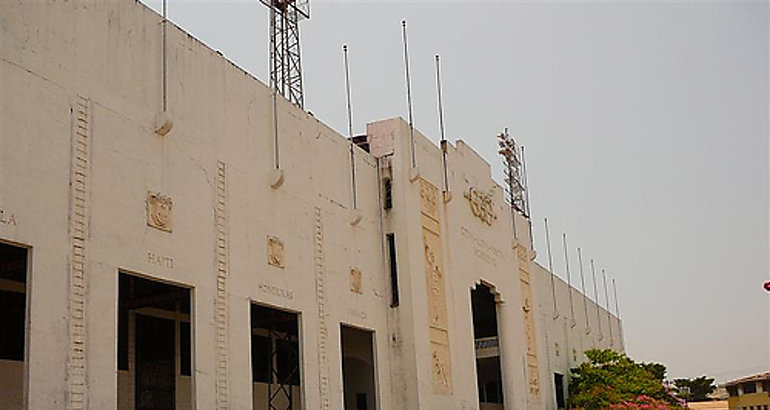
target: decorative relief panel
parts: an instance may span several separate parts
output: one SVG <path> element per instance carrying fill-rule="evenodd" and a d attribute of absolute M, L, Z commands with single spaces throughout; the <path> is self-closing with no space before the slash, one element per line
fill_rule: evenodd
<path fill-rule="evenodd" d="M 491 226 L 494 221 L 497 217 L 494 207 L 493 196 L 493 189 L 485 193 L 472 187 L 463 195 L 468 201 L 472 214 L 488 225 Z"/>
<path fill-rule="evenodd" d="M 452 387 L 451 358 L 449 340 L 445 281 L 443 265 L 439 219 L 438 200 L 438 189 L 427 181 L 419 179 L 420 188 L 424 257 L 428 310 L 429 335 L 433 392 L 440 394 L 452 394 Z"/>
<path fill-rule="evenodd" d="M 324 246 L 323 223 L 321 209 L 316 206 L 315 211 L 314 248 L 314 254 L 316 281 L 316 298 L 318 309 L 318 324 L 317 347 L 319 371 L 318 374 L 318 386 L 320 397 L 320 410 L 328 410 L 330 406 L 329 391 L 329 371 L 327 353 L 327 342 L 328 336 L 325 300 Z"/>
<path fill-rule="evenodd" d="M 284 251 L 284 245 L 281 240 L 274 236 L 267 236 L 267 260 L 269 265 L 281 268 L 285 268 Z"/>
<path fill-rule="evenodd" d="M 421 206 L 421 210 L 423 214 L 432 218 L 437 221 L 438 219 L 438 188 L 426 181 L 422 179 L 419 180 L 420 186 Z"/>
<path fill-rule="evenodd" d="M 442 394 L 451 394 L 452 390 L 451 377 L 451 367 L 450 352 L 448 344 L 442 344 L 431 342 L 431 364 L 433 383 L 434 392 Z"/>
<path fill-rule="evenodd" d="M 361 271 L 357 268 L 351 266 L 349 280 L 350 291 L 359 294 L 363 294 L 362 283 L 362 275 Z"/>
<path fill-rule="evenodd" d="M 224 163 L 220 161 L 217 165 L 217 170 L 215 196 L 216 203 L 215 214 L 216 244 L 217 278 L 216 311 L 215 319 L 216 323 L 217 343 L 216 400 L 216 409 L 225 410 L 230 408 L 227 377 L 229 360 L 228 353 L 228 340 L 227 326 L 228 314 L 227 291 L 228 263 L 229 265 L 228 250 L 229 241 L 228 232 L 227 196 L 226 181 L 226 168 Z"/>
<path fill-rule="evenodd" d="M 446 296 L 446 292 L 444 282 L 444 277 L 440 261 L 441 256 L 440 249 L 440 239 L 438 235 L 424 228 L 423 236 L 424 244 L 424 253 L 428 293 L 428 309 L 430 326 L 445 330 L 447 329 Z"/>
<path fill-rule="evenodd" d="M 87 398 L 87 359 L 86 314 L 87 292 L 86 249 L 88 235 L 90 176 L 90 152 L 92 104 L 90 100 L 79 95 L 71 108 L 73 128 L 70 185 L 70 241 L 71 247 L 69 285 L 69 344 L 67 366 L 67 409 L 84 409 L 88 407 Z"/>
<path fill-rule="evenodd" d="M 532 292 L 529 280 L 530 276 L 529 271 L 531 252 L 525 247 L 519 244 L 514 244 L 514 250 L 517 255 L 519 270 L 520 287 L 522 298 L 522 309 L 525 328 L 525 335 L 527 350 L 527 374 L 530 398 L 534 400 L 538 400 L 540 391 L 537 358 L 537 349 L 535 327 L 535 321 L 532 303 Z M 558 344 L 556 348 L 558 352 Z"/>
<path fill-rule="evenodd" d="M 173 228 L 173 200 L 169 197 L 158 193 L 148 192 L 146 201 L 147 211 L 147 225 L 154 228 L 168 232 L 172 232 Z"/>

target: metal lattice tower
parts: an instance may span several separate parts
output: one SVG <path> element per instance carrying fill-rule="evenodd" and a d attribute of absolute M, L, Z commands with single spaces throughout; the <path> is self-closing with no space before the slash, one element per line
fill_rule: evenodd
<path fill-rule="evenodd" d="M 507 127 L 505 131 L 497 136 L 499 149 L 498 152 L 503 157 L 506 187 L 507 200 L 511 206 L 525 217 L 529 218 L 529 208 L 526 183 L 525 168 L 523 160 L 523 150 L 508 133 Z"/>
<path fill-rule="evenodd" d="M 291 102 L 303 109 L 304 104 L 300 46 L 299 22 L 310 17 L 309 0 L 261 0 L 261 2 L 270 8 L 270 86 Z"/>

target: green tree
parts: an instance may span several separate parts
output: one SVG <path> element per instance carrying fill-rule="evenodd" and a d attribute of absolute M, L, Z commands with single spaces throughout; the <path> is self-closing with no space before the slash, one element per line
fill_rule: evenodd
<path fill-rule="evenodd" d="M 661 381 L 661 382 L 665 379 L 667 370 L 663 364 L 652 362 L 654 363 L 641 363 L 640 365 L 646 370 L 652 374 L 656 379 Z"/>
<path fill-rule="evenodd" d="M 705 376 L 689 379 L 675 379 L 674 383 L 678 390 L 677 397 L 690 402 L 705 401 L 709 400 L 708 395 L 713 392 L 716 387 L 714 384 L 714 379 Z"/>
<path fill-rule="evenodd" d="M 587 410 L 593 410 L 611 408 L 639 408 L 642 403 L 646 405 L 653 404 L 654 408 L 679 408 L 678 401 L 663 385 L 663 379 L 665 375 L 665 365 L 654 363 L 637 363 L 625 355 L 609 349 L 601 350 L 593 349 L 585 352 L 588 361 L 571 370 L 572 376 L 569 386 L 569 405 L 575 407 L 581 407 Z"/>

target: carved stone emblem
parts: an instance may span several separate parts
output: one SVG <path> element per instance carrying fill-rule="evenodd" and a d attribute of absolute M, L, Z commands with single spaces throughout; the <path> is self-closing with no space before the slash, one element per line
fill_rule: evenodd
<path fill-rule="evenodd" d="M 493 195 L 492 191 L 485 193 L 471 187 L 464 195 L 465 198 L 469 200 L 470 209 L 474 216 L 478 218 L 491 227 L 492 224 L 497 218 L 494 208 Z"/>
<path fill-rule="evenodd" d="M 4 213 L 3 209 L 0 209 L 0 225 L 11 225 L 16 226 L 16 219 L 13 213 Z"/>
<path fill-rule="evenodd" d="M 362 294 L 362 274 L 360 270 L 354 267 L 350 268 L 350 276 L 349 278 L 350 282 L 349 287 L 350 285 L 350 291 L 358 294 Z"/>
<path fill-rule="evenodd" d="M 285 268 L 284 259 L 284 245 L 282 241 L 276 237 L 272 236 L 267 236 L 267 256 L 268 264 L 280 268 Z"/>
<path fill-rule="evenodd" d="M 173 201 L 170 197 L 157 193 L 148 192 L 146 204 L 147 208 L 147 225 L 154 228 L 168 232 L 172 232 L 173 226 Z"/>

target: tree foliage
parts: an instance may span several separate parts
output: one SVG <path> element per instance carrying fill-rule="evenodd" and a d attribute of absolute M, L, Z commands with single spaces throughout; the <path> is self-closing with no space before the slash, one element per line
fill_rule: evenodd
<path fill-rule="evenodd" d="M 657 363 L 637 363 L 624 354 L 608 349 L 603 350 L 593 349 L 585 352 L 588 361 L 571 370 L 572 376 L 569 386 L 569 404 L 573 407 L 579 407 L 589 410 L 612 408 L 680 408 L 679 402 L 665 387 L 663 381 L 665 377 L 666 369 L 664 365 Z"/>
<path fill-rule="evenodd" d="M 674 383 L 678 391 L 676 396 L 689 402 L 705 401 L 709 400 L 708 395 L 713 392 L 716 387 L 714 384 L 714 379 L 705 376 L 689 379 L 675 379 Z"/>

